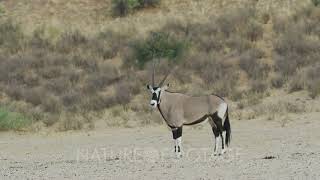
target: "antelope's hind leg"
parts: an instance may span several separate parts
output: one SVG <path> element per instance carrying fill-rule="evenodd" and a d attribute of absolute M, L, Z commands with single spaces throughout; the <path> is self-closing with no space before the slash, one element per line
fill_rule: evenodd
<path fill-rule="evenodd" d="M 215 142 L 214 155 L 224 154 L 225 152 L 224 142 L 223 131 L 222 119 L 216 114 L 218 113 L 214 113 L 211 117 L 210 122 L 211 127 L 212 125 L 212 130 L 215 137 Z M 219 141 L 221 137 L 221 153 L 218 153 L 219 147 Z"/>
<path fill-rule="evenodd" d="M 172 132 L 174 141 L 174 149 L 175 153 L 178 158 L 182 157 L 182 126 L 177 128 L 172 128 Z"/>
<path fill-rule="evenodd" d="M 212 116 L 210 116 L 209 122 L 212 128 L 212 129 L 214 136 L 214 140 L 215 138 L 214 143 L 215 141 L 214 146 L 214 154 L 212 155 L 216 156 L 218 155 L 219 143 L 219 132 L 217 127 L 216 124 L 215 124 Z"/>

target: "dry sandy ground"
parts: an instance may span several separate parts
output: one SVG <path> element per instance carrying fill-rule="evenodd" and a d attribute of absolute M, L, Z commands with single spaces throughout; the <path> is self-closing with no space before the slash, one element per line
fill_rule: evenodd
<path fill-rule="evenodd" d="M 101 131 L 60 133 L 47 135 L 35 134 L 19 135 L 12 133 L 0 133 L 0 179 L 126 179 L 196 179 L 200 180 L 213 179 L 290 179 L 299 180 L 320 179 L 320 113 L 298 115 L 294 120 L 288 122 L 285 127 L 281 127 L 281 123 L 277 121 L 250 120 L 232 121 L 233 135 L 231 147 L 227 155 L 216 157 L 211 157 L 213 146 L 213 139 L 209 125 L 202 128 L 184 128 L 183 141 L 185 154 L 182 159 L 176 159 L 172 152 L 172 145 L 171 134 L 165 126 L 159 127 L 136 129 L 112 129 Z"/>

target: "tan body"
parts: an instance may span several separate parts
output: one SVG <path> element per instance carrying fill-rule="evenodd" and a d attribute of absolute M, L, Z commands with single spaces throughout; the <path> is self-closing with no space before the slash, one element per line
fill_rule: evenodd
<path fill-rule="evenodd" d="M 209 116 L 219 111 L 219 110 L 224 104 L 226 108 L 226 104 L 223 99 L 217 96 L 213 95 L 200 96 L 196 97 L 178 93 L 174 93 L 166 91 L 162 91 L 160 96 L 161 100 L 161 104 L 159 105 L 160 111 L 167 124 L 171 127 L 182 127 L 180 126 L 191 124 L 206 116 Z"/>
<path fill-rule="evenodd" d="M 168 72 L 158 86 L 155 86 L 154 78 L 155 70 L 155 63 L 153 63 L 152 86 L 147 84 L 147 88 L 150 91 L 152 96 L 150 101 L 150 105 L 155 108 L 157 107 L 166 123 L 170 127 L 172 131 L 174 142 L 174 150 L 178 158 L 182 156 L 181 144 L 182 140 L 182 129 L 183 125 L 193 125 L 204 121 L 208 119 L 210 124 L 212 128 L 215 139 L 214 155 L 217 155 L 218 149 L 219 139 L 221 139 L 222 148 L 221 153 L 222 155 L 225 151 L 224 146 L 224 141 L 228 147 L 230 141 L 231 133 L 231 128 L 228 113 L 228 106 L 224 100 L 220 97 L 215 95 L 198 96 L 198 97 L 191 96 L 179 93 L 175 93 L 167 91 L 169 84 L 163 86 L 164 81 L 168 77 L 169 73 Z M 225 135 L 225 139 L 222 132 L 226 132 Z"/>

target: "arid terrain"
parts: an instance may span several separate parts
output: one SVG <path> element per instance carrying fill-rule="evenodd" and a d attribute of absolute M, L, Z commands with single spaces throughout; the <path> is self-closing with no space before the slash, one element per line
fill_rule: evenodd
<path fill-rule="evenodd" d="M 183 137 L 184 157 L 180 159 L 176 159 L 172 151 L 171 132 L 164 126 L 148 128 L 118 129 L 109 129 L 85 132 L 57 133 L 47 135 L 41 134 L 27 134 L 19 135 L 12 133 L 1 133 L 0 152 L 1 169 L 0 179 L 87 179 L 91 178 L 96 179 L 194 179 L 202 180 L 211 179 L 273 179 L 313 180 L 320 177 L 320 125 L 319 121 L 320 113 L 306 113 L 297 116 L 283 127 L 279 121 L 252 120 L 232 121 L 232 143 L 227 154 L 212 158 L 213 139 L 211 130 L 207 124 L 201 128 L 185 128 Z"/>

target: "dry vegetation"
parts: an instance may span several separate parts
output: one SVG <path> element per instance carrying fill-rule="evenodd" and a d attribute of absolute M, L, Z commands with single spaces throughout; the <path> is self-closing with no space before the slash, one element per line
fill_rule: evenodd
<path fill-rule="evenodd" d="M 59 130 L 94 128 L 94 122 L 98 119 L 105 119 L 108 126 L 130 126 L 152 123 L 151 119 L 158 119 L 154 122 L 161 122 L 158 117 L 149 111 L 145 86 L 150 80 L 150 60 L 157 59 L 159 63 L 159 74 L 163 74 L 173 65 L 179 66 L 172 75 L 170 81 L 175 89 L 192 94 L 214 93 L 224 96 L 237 103 L 240 110 L 259 103 L 275 89 L 284 88 L 289 93 L 300 90 L 307 90 L 312 98 L 316 98 L 320 93 L 320 50 L 320 8 L 311 3 L 299 9 L 286 18 L 270 11 L 260 11 L 258 4 L 249 3 L 239 7 L 226 7 L 227 11 L 205 15 L 195 10 L 195 19 L 180 16 L 176 18 L 159 14 L 154 15 L 156 20 L 162 16 L 166 19 L 154 27 L 147 24 L 147 30 L 139 23 L 130 29 L 120 23 L 140 17 L 148 17 L 158 10 L 166 10 L 171 4 L 165 1 L 149 0 L 140 1 L 116 0 L 108 11 L 116 11 L 108 17 L 114 25 L 98 32 L 85 33 L 76 28 L 61 31 L 46 25 L 37 26 L 31 33 L 25 33 L 24 27 L 5 13 L 5 6 L 0 5 L 0 90 L 4 95 L 0 97 L 1 106 L 13 112 L 19 112 L 19 118 L 22 113 L 29 124 L 43 124 L 47 126 L 57 125 Z M 299 113 L 304 111 L 296 110 L 287 104 L 280 104 L 282 111 Z M 0 129 L 21 129 L 22 126 L 5 126 L 0 123 Z M 272 104 L 269 109 L 271 113 L 276 113 Z M 254 110 L 266 115 L 265 110 Z M 142 15 L 142 11 L 152 11 Z M 127 17 L 114 17 L 114 14 Z M 139 2 L 133 5 L 127 3 Z M 6 14 L 1 19 L 1 13 Z M 178 7 L 183 4 L 176 3 Z"/>

